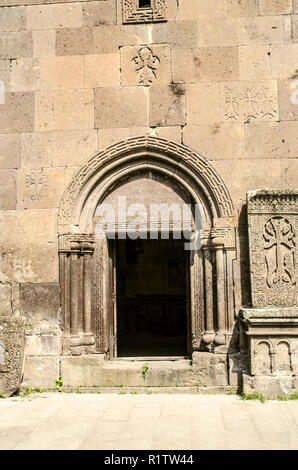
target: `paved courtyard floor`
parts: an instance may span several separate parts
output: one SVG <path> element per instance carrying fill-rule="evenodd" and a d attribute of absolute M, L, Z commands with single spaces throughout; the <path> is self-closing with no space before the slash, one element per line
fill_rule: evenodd
<path fill-rule="evenodd" d="M 64 449 L 70 450 L 79 449 L 134 450 L 141 449 L 156 450 L 183 449 L 187 450 L 212 449 L 298 449 L 298 401 L 242 401 L 239 397 L 230 395 L 174 395 L 94 394 L 43 393 L 31 395 L 25 398 L 17 397 L 0 400 L 0 450 L 23 449 Z"/>

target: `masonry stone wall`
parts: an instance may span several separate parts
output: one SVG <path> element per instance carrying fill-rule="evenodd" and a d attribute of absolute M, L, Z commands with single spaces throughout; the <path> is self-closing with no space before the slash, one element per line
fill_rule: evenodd
<path fill-rule="evenodd" d="M 47 357 L 43 364 L 47 371 L 49 383 L 58 377 L 58 359 L 61 352 L 58 258 L 57 215 L 63 193 L 81 165 L 97 152 L 128 137 L 148 135 L 155 136 L 186 145 L 207 159 L 223 179 L 231 196 L 238 215 L 238 287 L 235 306 L 250 305 L 246 204 L 246 192 L 258 189 L 290 189 L 298 186 L 298 0 L 166 0 L 166 21 L 123 24 L 122 0 L 73 1 L 49 0 L 0 0 L 0 79 L 5 91 L 0 108 L 0 313 L 24 315 L 27 319 L 27 356 L 37 362 L 39 354 Z"/>

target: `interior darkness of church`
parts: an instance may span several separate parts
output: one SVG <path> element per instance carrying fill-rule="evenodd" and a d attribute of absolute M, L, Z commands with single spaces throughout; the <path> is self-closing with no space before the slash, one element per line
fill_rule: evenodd
<path fill-rule="evenodd" d="M 184 250 L 184 240 L 132 240 L 128 239 L 116 241 L 117 289 L 117 357 L 160 356 L 187 356 L 187 272 L 186 267 L 188 252 Z"/>

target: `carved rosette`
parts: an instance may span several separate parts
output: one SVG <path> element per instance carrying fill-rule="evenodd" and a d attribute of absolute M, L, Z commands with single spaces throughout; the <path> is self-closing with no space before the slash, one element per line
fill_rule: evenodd
<path fill-rule="evenodd" d="M 283 193 L 276 191 L 260 191 L 248 193 L 248 212 L 250 260 L 252 303 L 253 307 L 288 307 L 296 305 L 297 253 L 297 235 L 298 191 L 290 191 Z"/>
<path fill-rule="evenodd" d="M 59 236 L 60 287 L 61 295 L 61 303 L 63 319 L 62 326 L 64 334 L 63 343 L 63 354 L 79 355 L 83 353 L 93 353 L 95 350 L 95 341 L 93 332 L 92 315 L 92 259 L 95 242 L 95 238 L 94 234 L 67 234 Z"/>
<path fill-rule="evenodd" d="M 142 23 L 161 22 L 166 21 L 166 0 L 151 0 L 151 7 L 141 8 L 139 6 L 139 0 L 122 0 L 123 24 L 136 23 Z"/>

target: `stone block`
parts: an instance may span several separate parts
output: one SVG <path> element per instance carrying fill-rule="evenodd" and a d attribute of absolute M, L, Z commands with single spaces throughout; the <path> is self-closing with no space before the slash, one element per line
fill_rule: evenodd
<path fill-rule="evenodd" d="M 251 394 L 256 393 L 260 394 L 268 398 L 276 398 L 291 395 L 295 391 L 293 388 L 293 378 L 285 376 L 259 376 L 253 377 L 243 373 L 243 392 L 247 394 Z"/>
<path fill-rule="evenodd" d="M 107 26 L 103 26 L 98 26 L 94 27 L 94 52 L 98 54 L 117 53 L 119 47 L 127 45 L 142 45 L 150 43 L 149 25 L 135 25 L 132 29 L 131 26 L 123 25 Z M 154 37 L 152 42 L 155 42 Z"/>
<path fill-rule="evenodd" d="M 26 335 L 26 341 L 25 354 L 29 356 L 59 356 L 62 352 L 61 341 L 61 337 L 56 335 L 39 334 L 39 335 Z"/>
<path fill-rule="evenodd" d="M 11 67 L 10 92 L 22 92 L 39 90 L 40 86 L 40 74 L 39 59 L 24 58 L 26 59 L 17 59 L 11 61 Z"/>
<path fill-rule="evenodd" d="M 149 121 L 151 126 L 172 126 L 183 125 L 186 123 L 185 104 L 185 97 L 186 89 L 184 84 L 172 84 L 170 85 L 153 85 L 150 89 L 150 105 L 149 110 L 150 116 Z"/>
<path fill-rule="evenodd" d="M 276 44 L 284 42 L 284 25 L 282 16 L 266 16 L 262 17 L 253 17 L 241 18 L 240 21 L 241 28 L 240 29 L 240 37 L 239 35 L 241 45 L 261 44 Z"/>
<path fill-rule="evenodd" d="M 57 282 L 58 278 L 57 230 L 56 226 L 57 222 L 57 210 L 40 210 L 20 211 L 5 211 L 4 215 L 3 226 L 5 242 L 0 249 L 0 255 L 2 259 L 0 275 L 0 282 L 27 282 L 46 283 Z M 9 245 L 5 244 L 9 239 Z"/>
<path fill-rule="evenodd" d="M 10 61 L 7 59 L 3 59 L 5 60 L 0 60 L 0 66 L 1 94 L 6 91 L 6 93 L 10 91 Z M 1 96 L 1 104 L 3 101 L 3 96 Z M 4 86 L 4 91 L 3 89 Z"/>
<path fill-rule="evenodd" d="M 148 113 L 147 94 L 146 89 L 140 87 L 136 89 L 129 87 L 124 87 L 122 88 L 99 88 L 95 89 L 95 122 L 97 128 L 107 128 L 136 127 L 147 126 L 148 122 Z"/>
<path fill-rule="evenodd" d="M 195 84 L 187 85 L 186 103 L 187 123 L 191 125 L 196 125 L 208 122 L 220 122 L 220 105 L 219 83 L 201 84 Z"/>
<path fill-rule="evenodd" d="M 228 356 L 229 368 L 229 385 L 233 386 L 237 386 L 240 389 L 242 385 L 243 379 L 242 380 L 243 373 L 247 373 L 249 368 L 249 363 L 248 358 L 247 356 L 240 353 L 237 353 L 233 354 L 229 354 Z"/>
<path fill-rule="evenodd" d="M 179 5 L 177 19 L 179 21 L 188 20 L 186 21 L 194 20 L 202 18 L 206 18 L 221 17 L 225 16 L 225 2 L 220 0 L 216 0 L 211 3 L 204 0 L 196 0 L 196 3 L 192 0 L 179 0 Z"/>
<path fill-rule="evenodd" d="M 38 93 L 35 96 L 35 130 L 38 131 L 65 130 L 86 129 L 94 128 L 94 97 L 93 90 L 77 89 L 71 90 L 60 90 Z"/>
<path fill-rule="evenodd" d="M 270 80 L 272 81 L 244 82 L 245 81 L 238 82 L 220 83 L 221 109 L 221 121 L 228 121 L 249 122 L 253 120 L 266 121 L 278 121 L 278 107 L 277 86 L 276 81 Z"/>
<path fill-rule="evenodd" d="M 198 40 L 199 32 L 198 23 L 195 21 L 181 21 L 176 23 L 172 22 L 166 23 L 157 23 L 152 26 L 152 42 L 157 44 L 160 43 L 166 43 L 170 44 L 172 48 L 181 48 L 185 49 L 198 47 Z"/>
<path fill-rule="evenodd" d="M 56 39 L 55 30 L 35 30 L 32 32 L 33 44 L 33 57 L 48 57 L 55 56 L 55 43 Z"/>
<path fill-rule="evenodd" d="M 171 83 L 171 53 L 169 45 L 158 45 L 150 44 L 150 46 L 143 46 L 123 47 L 120 49 L 121 59 L 121 86 L 139 85 L 146 86 L 153 84 Z"/>
<path fill-rule="evenodd" d="M 289 121 L 293 121 L 298 120 L 298 78 L 292 79 L 283 79 L 278 81 L 278 94 L 279 112 L 279 116 L 280 120 Z"/>
<path fill-rule="evenodd" d="M 25 8 L 21 6 L 22 7 L 11 7 L 7 8 L 1 7 L 0 23 L 0 32 L 9 31 L 17 31 L 26 29 Z"/>
<path fill-rule="evenodd" d="M 216 161 L 212 164 L 223 179 L 223 180 L 227 182 L 227 187 L 234 203 L 246 201 L 246 195 L 247 191 L 254 190 L 259 188 L 270 189 L 279 188 L 281 184 L 280 171 L 280 164 L 278 160 L 271 160 L 268 166 L 268 159 L 244 159 L 242 160 L 236 160 Z M 237 175 L 237 178 L 231 178 L 231 168 L 233 168 L 233 173 Z"/>
<path fill-rule="evenodd" d="M 238 80 L 238 49 L 235 47 L 206 47 L 193 50 L 176 49 L 172 52 L 173 72 L 173 80 L 175 83 L 182 82 L 188 83 L 202 81 L 200 82 L 212 81 L 214 82 L 219 81 Z"/>
<path fill-rule="evenodd" d="M 281 169 L 281 187 L 284 189 L 293 188 L 297 188 L 298 186 L 298 165 L 297 158 L 296 158 L 288 160 L 286 159 L 280 161 Z"/>
<path fill-rule="evenodd" d="M 293 15 L 292 18 L 293 37 L 293 41 L 297 43 L 298 41 L 298 15 Z"/>
<path fill-rule="evenodd" d="M 21 142 L 20 135 L 16 134 L 0 134 L 0 169 L 7 169 L 20 168 L 21 164 Z"/>
<path fill-rule="evenodd" d="M 76 386 L 82 385 L 89 386 L 102 385 L 103 381 L 102 382 L 104 358 L 102 355 L 87 355 L 85 356 L 69 357 L 65 356 L 61 358 L 61 373 L 63 380 L 63 386 Z"/>
<path fill-rule="evenodd" d="M 293 9 L 292 0 L 273 1 L 271 0 L 260 0 L 259 4 L 260 8 L 260 14 L 263 15 L 284 15 L 292 13 L 292 7 Z"/>
<path fill-rule="evenodd" d="M 22 93 L 7 93 L 5 96 L 5 103 L 0 106 L 0 133 L 11 133 L 28 132 L 33 131 L 34 125 L 34 95 L 30 92 L 26 92 Z"/>
<path fill-rule="evenodd" d="M 0 172 L 0 209 L 8 210 L 11 209 L 16 209 L 16 192 L 17 188 L 16 183 L 16 170 L 10 169 L 2 169 Z"/>
<path fill-rule="evenodd" d="M 8 316 L 12 314 L 12 302 L 11 289 L 11 285 L 7 284 L 0 284 L 0 316 L 4 315 Z"/>
<path fill-rule="evenodd" d="M 60 311 L 60 291 L 58 283 L 25 283 L 20 285 L 19 290 L 19 308 L 23 316 L 27 318 L 27 331 L 31 329 L 32 323 L 38 324 L 39 328 L 43 325 L 43 326 L 47 327 L 53 320 L 56 324 L 59 319 Z"/>
<path fill-rule="evenodd" d="M 252 122 L 245 126 L 245 157 L 248 158 L 282 158 L 280 159 L 297 157 L 298 147 L 298 122 L 292 121 L 282 121 L 278 123 L 272 122 Z"/>
<path fill-rule="evenodd" d="M 298 78 L 298 67 L 296 62 L 296 58 L 298 53 L 298 44 L 286 44 L 282 46 L 283 59 L 284 71 L 283 69 L 284 74 L 279 77 L 284 78 L 291 78 L 294 80 Z M 298 42 L 298 37 L 297 40 Z"/>
<path fill-rule="evenodd" d="M 47 133 L 22 133 L 21 136 L 21 164 L 22 168 L 36 168 L 47 167 L 51 166 L 52 162 L 51 151 L 52 142 L 51 135 Z"/>
<path fill-rule="evenodd" d="M 26 25 L 28 30 L 40 30 L 55 29 L 69 27 L 78 27 L 82 26 L 82 5 L 79 3 L 62 3 L 64 4 L 50 5 L 29 5 L 26 9 Z"/>
<path fill-rule="evenodd" d="M 20 389 L 23 368 L 25 339 L 24 329 L 25 319 L 22 317 L 0 316 L 0 395 L 6 397 L 11 395 Z"/>
<path fill-rule="evenodd" d="M 104 1 L 90 1 L 86 3 L 83 3 L 83 26 L 90 26 L 90 27 L 102 25 L 112 25 L 117 23 L 116 4 L 115 0 L 108 0 Z"/>
<path fill-rule="evenodd" d="M 97 140 L 97 130 L 78 130 L 76 131 L 64 131 L 54 132 L 51 134 L 52 142 L 52 157 L 53 165 L 57 167 L 66 166 L 73 166 L 82 164 L 90 158 L 96 153 L 98 147 Z"/>
<path fill-rule="evenodd" d="M 93 29 L 89 27 L 82 28 L 66 28 L 60 29 L 56 31 L 56 56 L 73 55 L 79 55 L 94 54 L 93 35 Z"/>
<path fill-rule="evenodd" d="M 232 123 L 225 124 L 220 123 L 208 124 L 201 124 L 197 126 L 186 126 L 183 130 L 183 143 L 189 147 L 195 150 L 205 158 L 209 160 L 219 160 L 230 159 L 228 160 L 243 158 L 244 150 L 244 132 L 243 125 Z"/>
<path fill-rule="evenodd" d="M 199 22 L 199 36 L 198 45 L 201 47 L 208 47 L 238 46 L 240 42 L 240 31 L 241 27 L 240 18 L 210 18 L 206 19 L 201 19 Z"/>
<path fill-rule="evenodd" d="M 32 33 L 28 31 L 19 31 L 13 32 L 2 33 L 0 37 L 0 59 L 15 59 L 18 57 L 26 58 L 27 57 L 32 57 L 33 53 L 33 46 Z"/>
<path fill-rule="evenodd" d="M 64 57 L 49 57 L 41 58 L 40 62 L 41 78 L 41 88 L 45 90 L 64 88 L 69 89 L 84 88 L 84 64 L 82 56 L 68 56 Z"/>
<path fill-rule="evenodd" d="M 201 352 L 194 352 L 192 355 L 192 359 L 193 371 L 197 378 L 197 385 L 200 387 L 223 386 L 228 385 L 228 375 L 227 358 L 226 354 L 217 354 Z"/>
<path fill-rule="evenodd" d="M 51 356 L 49 357 L 45 356 L 41 357 L 35 356 L 26 356 L 25 361 L 24 371 L 24 375 L 22 385 L 24 387 L 29 387 L 33 388 L 35 387 L 48 388 L 55 389 L 55 382 L 60 375 L 59 368 L 59 357 Z"/>
<path fill-rule="evenodd" d="M 239 46 L 239 76 L 240 80 L 265 80 L 271 78 L 271 55 L 270 46 L 264 46 L 259 45 L 255 46 Z"/>
<path fill-rule="evenodd" d="M 95 55 L 85 55 L 85 84 L 86 88 L 107 87 L 115 86 L 119 86 L 120 82 L 119 76 L 120 74 L 119 54 L 99 54 Z"/>
<path fill-rule="evenodd" d="M 31 169 L 26 169 L 18 170 L 18 208 L 27 210 L 30 209 L 41 209 L 56 208 L 58 207 L 64 191 L 64 169 L 58 168 L 43 168 Z"/>
<path fill-rule="evenodd" d="M 238 17 L 244 16 L 245 17 L 254 16 L 258 16 L 259 12 L 259 7 L 258 0 L 247 0 L 244 2 L 237 0 L 226 0 L 225 5 L 225 16 Z"/>
<path fill-rule="evenodd" d="M 171 126 L 169 127 L 160 127 L 155 129 L 157 138 L 158 137 L 163 138 L 169 141 L 174 142 L 181 143 L 182 141 L 182 131 L 181 127 L 177 126 Z"/>

